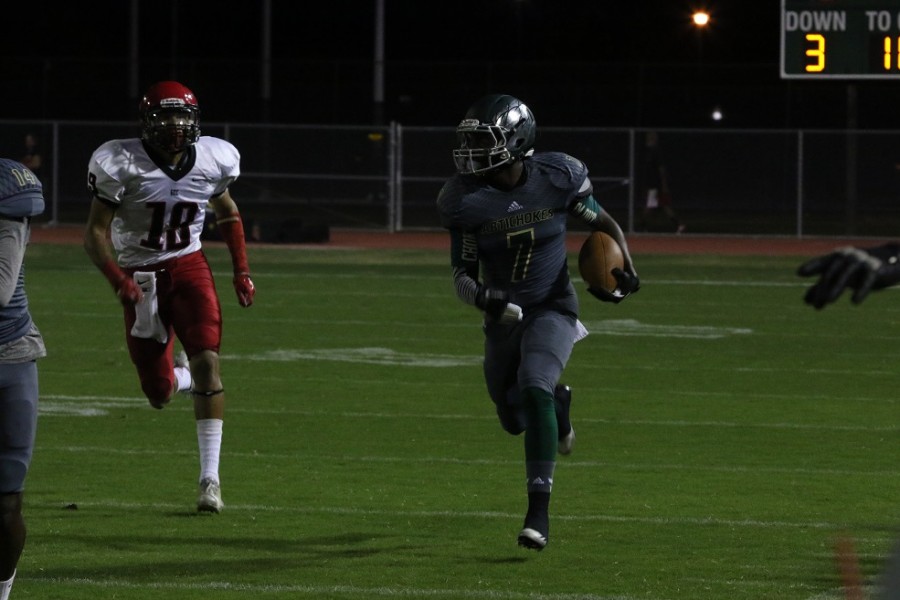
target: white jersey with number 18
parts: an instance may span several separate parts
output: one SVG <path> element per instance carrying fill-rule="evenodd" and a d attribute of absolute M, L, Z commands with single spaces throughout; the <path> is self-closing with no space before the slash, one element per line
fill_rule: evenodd
<path fill-rule="evenodd" d="M 240 174 L 240 154 L 233 145 L 219 138 L 204 136 L 185 151 L 179 165 L 171 166 L 157 162 L 138 138 L 114 140 L 104 143 L 93 154 L 89 164 L 88 185 L 93 195 L 116 209 L 111 229 L 111 239 L 118 256 L 119 265 L 125 267 L 140 267 L 195 252 L 201 248 L 200 236 L 204 225 L 206 207 L 210 198 L 223 193 Z"/>

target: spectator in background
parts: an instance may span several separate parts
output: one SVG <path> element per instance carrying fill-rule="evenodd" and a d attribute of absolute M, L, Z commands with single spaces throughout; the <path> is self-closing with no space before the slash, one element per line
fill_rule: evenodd
<path fill-rule="evenodd" d="M 41 183 L 29 169 L 14 160 L 0 158 L 0 600 L 8 600 L 19 560 L 25 546 L 26 528 L 22 512 L 23 489 L 33 452 L 37 424 L 38 388 L 38 372 L 36 360 L 46 355 L 43 338 L 31 318 L 25 289 L 24 256 L 29 239 L 31 219 L 44 211 L 44 201 Z"/>
<path fill-rule="evenodd" d="M 672 206 L 672 200 L 666 168 L 661 155 L 657 131 L 648 131 L 645 135 L 645 151 L 643 155 L 641 188 L 645 202 L 641 223 L 641 229 L 647 231 L 649 227 L 649 218 L 658 211 L 662 211 L 673 225 L 676 233 L 682 233 L 687 229 L 677 216 Z"/>
<path fill-rule="evenodd" d="M 20 162 L 34 173 L 38 173 L 42 165 L 42 157 L 39 149 L 37 136 L 31 133 L 26 133 L 24 140 L 24 154 Z"/>

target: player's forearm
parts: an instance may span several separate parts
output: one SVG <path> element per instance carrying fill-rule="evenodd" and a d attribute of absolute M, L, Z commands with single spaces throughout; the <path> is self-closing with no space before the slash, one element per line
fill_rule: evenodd
<path fill-rule="evenodd" d="M 84 240 L 84 248 L 91 261 L 104 275 L 115 291 L 121 287 L 123 281 L 128 277 L 118 265 L 114 253 L 106 239 L 106 231 L 89 226 L 85 233 Z"/>
<path fill-rule="evenodd" d="M 88 256 L 94 265 L 101 269 L 104 265 L 110 261 L 115 262 L 115 256 L 109 244 L 106 239 L 105 231 L 99 233 L 90 228 L 85 233 L 83 242 L 83 246 Z"/>
<path fill-rule="evenodd" d="M 232 257 L 233 270 L 235 274 L 250 274 L 249 264 L 246 253 L 245 233 L 240 215 L 235 211 L 227 216 L 217 219 L 217 225 L 224 241 Z"/>
<path fill-rule="evenodd" d="M 1 221 L 0 226 L 0 308 L 8 305 L 16 288 L 25 250 L 25 234 L 26 224 L 13 221 Z"/>
<path fill-rule="evenodd" d="M 477 300 L 481 286 L 478 282 L 467 273 L 466 269 L 456 266 L 453 270 L 454 285 L 456 293 L 459 299 L 465 303 L 474 306 L 478 306 Z"/>

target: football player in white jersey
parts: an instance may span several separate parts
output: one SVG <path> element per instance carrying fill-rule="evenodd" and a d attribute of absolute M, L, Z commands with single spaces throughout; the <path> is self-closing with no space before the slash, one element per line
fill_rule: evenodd
<path fill-rule="evenodd" d="M 143 391 L 153 408 L 162 409 L 178 391 L 190 392 L 193 398 L 201 465 L 197 511 L 218 512 L 223 508 L 219 479 L 219 465 L 225 397 L 219 371 L 222 317 L 211 270 L 202 251 L 200 237 L 208 204 L 215 212 L 218 228 L 230 253 L 234 272 L 233 283 L 240 306 L 249 307 L 256 292 L 250 276 L 241 216 L 228 188 L 240 174 L 238 150 L 226 140 L 200 135 L 198 102 L 190 89 L 175 81 L 162 81 L 151 86 L 139 104 L 142 138 L 111 140 L 101 145 L 92 155 L 88 169 L 88 187 L 93 197 L 83 242 L 89 258 L 106 276 L 124 307 L 125 333 L 130 356 L 137 370 Z M 176 336 L 187 355 L 175 358 L 174 343 Z"/>

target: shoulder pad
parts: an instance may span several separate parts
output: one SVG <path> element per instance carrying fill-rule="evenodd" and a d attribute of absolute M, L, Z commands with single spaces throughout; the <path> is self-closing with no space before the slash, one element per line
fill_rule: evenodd
<path fill-rule="evenodd" d="M 529 160 L 533 161 L 538 167 L 548 173 L 550 180 L 556 188 L 579 190 L 588 176 L 588 170 L 583 162 L 567 154 L 559 152 L 546 152 L 533 155 Z"/>
<path fill-rule="evenodd" d="M 201 136 L 196 144 L 215 159 L 214 160 L 221 166 L 225 172 L 239 171 L 240 158 L 240 154 L 236 147 L 228 141 L 218 138 L 210 136 Z"/>
<path fill-rule="evenodd" d="M 13 218 L 30 217 L 43 213 L 45 205 L 42 190 L 42 184 L 32 171 L 19 162 L 8 159 L 0 159 L 0 215 Z"/>
<path fill-rule="evenodd" d="M 445 183 L 438 195 L 437 204 L 442 227 L 448 228 L 459 225 L 458 218 L 463 198 L 468 194 L 474 191 L 479 187 L 477 183 L 470 180 L 459 175 L 455 175 Z"/>

